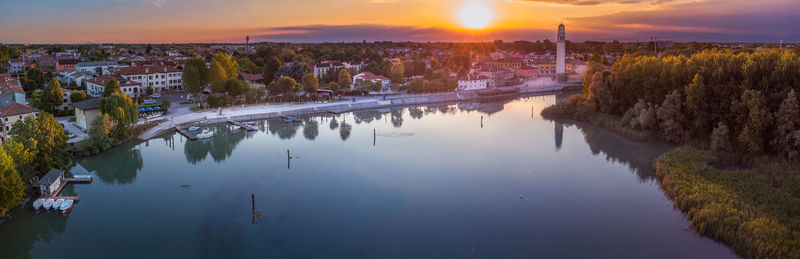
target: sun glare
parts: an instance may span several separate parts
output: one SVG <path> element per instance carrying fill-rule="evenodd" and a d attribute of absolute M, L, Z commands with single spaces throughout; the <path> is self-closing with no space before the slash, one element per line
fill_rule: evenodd
<path fill-rule="evenodd" d="M 485 28 L 490 25 L 493 19 L 493 13 L 490 7 L 484 4 L 478 3 L 469 3 L 461 7 L 461 8 L 458 12 L 458 19 L 461 24 L 465 27 L 471 29 L 481 29 Z"/>

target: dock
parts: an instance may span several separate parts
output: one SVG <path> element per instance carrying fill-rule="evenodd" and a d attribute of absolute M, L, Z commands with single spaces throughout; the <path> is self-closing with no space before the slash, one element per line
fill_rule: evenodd
<path fill-rule="evenodd" d="M 78 178 L 72 177 L 66 177 L 64 178 L 67 183 L 90 183 L 93 181 L 93 177 L 82 177 Z"/>
<path fill-rule="evenodd" d="M 179 127 L 176 127 L 176 130 L 182 135 L 191 140 L 197 140 L 198 138 L 197 136 L 188 131 L 188 129 Z"/>
<path fill-rule="evenodd" d="M 255 127 L 248 125 L 245 124 L 241 122 L 231 120 L 227 120 L 228 123 L 245 130 L 248 131 L 255 131 L 256 129 Z"/>
<path fill-rule="evenodd" d="M 67 200 L 69 199 L 75 201 L 73 202 L 78 202 L 79 200 L 79 196 L 51 196 L 53 197 L 48 197 L 48 199 L 55 199 L 53 200 L 62 199 Z"/>

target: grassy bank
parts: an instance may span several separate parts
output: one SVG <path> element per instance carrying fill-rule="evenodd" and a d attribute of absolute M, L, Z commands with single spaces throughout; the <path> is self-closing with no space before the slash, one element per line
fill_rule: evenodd
<path fill-rule="evenodd" d="M 716 163 L 717 158 L 710 152 L 687 147 L 682 147 L 662 155 L 655 163 L 656 174 L 665 193 L 688 218 L 692 228 L 702 235 L 710 237 L 727 244 L 740 255 L 749 258 L 800 258 L 800 187 L 800 166 L 786 162 L 763 160 L 753 162 L 751 169 L 731 171 L 715 169 L 712 165 Z"/>
<path fill-rule="evenodd" d="M 621 122 L 621 118 L 611 115 L 599 112 L 593 107 L 584 104 L 582 96 L 575 95 L 563 102 L 545 108 L 540 114 L 547 119 L 554 119 L 575 120 L 587 122 L 606 129 L 633 140 L 640 141 L 646 141 L 653 140 L 652 132 L 634 129 Z"/>

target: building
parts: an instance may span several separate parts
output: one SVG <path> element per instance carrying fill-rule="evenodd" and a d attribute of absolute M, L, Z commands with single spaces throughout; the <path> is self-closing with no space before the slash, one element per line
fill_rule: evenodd
<path fill-rule="evenodd" d="M 390 91 L 391 81 L 389 78 L 383 76 L 379 76 L 367 71 L 354 75 L 351 84 L 351 90 L 355 90 L 360 83 L 364 81 L 369 81 L 373 83 L 381 83 L 381 92 L 385 93 Z"/>
<path fill-rule="evenodd" d="M 466 76 L 459 79 L 457 83 L 458 85 L 457 90 L 473 90 L 484 89 L 488 88 L 489 84 L 489 78 L 485 76 Z"/>
<path fill-rule="evenodd" d="M 25 63 L 24 59 L 25 58 L 22 57 L 8 61 L 10 66 L 8 72 L 11 74 L 20 74 L 24 73 Z"/>
<path fill-rule="evenodd" d="M 32 116 L 38 116 L 39 110 L 24 104 L 14 103 L 10 105 L 0 108 L 0 140 L 6 140 L 8 133 L 16 122 Z"/>
<path fill-rule="evenodd" d="M 314 65 L 314 75 L 319 78 L 325 75 L 330 71 L 333 70 L 333 71 L 337 71 L 342 68 L 346 68 L 344 64 L 339 62 L 322 62 L 324 63 Z"/>
<path fill-rule="evenodd" d="M 533 79 L 538 78 L 539 73 L 538 68 L 530 66 L 523 66 L 514 70 L 514 76 L 529 79 Z"/>
<path fill-rule="evenodd" d="M 119 64 L 115 61 L 94 61 L 92 62 L 80 62 L 76 64 L 76 70 L 85 72 L 89 72 L 96 76 L 104 75 L 108 75 L 111 68 L 123 67 L 124 66 Z"/>
<path fill-rule="evenodd" d="M 142 84 L 126 79 L 119 75 L 116 74 L 112 75 L 105 75 L 89 79 L 86 79 L 87 95 L 94 97 L 98 97 L 102 96 L 106 86 L 112 79 L 117 81 L 119 85 L 122 92 L 127 94 L 134 98 L 139 96 L 143 94 L 144 89 L 142 88 Z"/>
<path fill-rule="evenodd" d="M 9 106 L 16 103 L 19 104 L 26 104 L 25 94 L 24 90 L 20 87 L 19 82 L 17 79 L 7 74 L 0 74 L 0 107 L 4 107 Z"/>
<path fill-rule="evenodd" d="M 112 70 L 114 74 L 117 74 L 126 80 L 140 83 L 143 90 L 148 87 L 152 87 L 155 94 L 170 90 L 176 90 L 183 89 L 182 82 L 182 70 L 171 66 L 141 66 L 139 67 L 121 67 Z"/>
<path fill-rule="evenodd" d="M 264 86 L 264 84 L 263 75 L 259 74 L 255 74 L 240 72 L 239 74 L 239 78 L 246 81 L 255 87 Z"/>
<path fill-rule="evenodd" d="M 62 89 L 63 96 L 62 99 L 62 104 L 55 109 L 66 111 L 70 110 L 72 107 L 72 101 L 70 97 L 72 90 L 66 89 Z"/>
<path fill-rule="evenodd" d="M 566 75 L 566 68 L 565 63 L 566 59 L 565 38 L 565 27 L 562 22 L 558 28 L 557 52 L 556 65 L 556 75 L 561 82 Z"/>
<path fill-rule="evenodd" d="M 77 71 L 70 71 L 61 73 L 59 77 L 59 81 L 64 84 L 68 84 L 72 83 L 76 85 L 77 86 L 81 86 L 84 84 L 85 80 L 89 79 L 93 77 L 91 72 L 87 72 L 81 71 L 75 70 Z"/>
<path fill-rule="evenodd" d="M 503 58 L 501 59 L 500 59 L 488 62 L 489 65 L 498 67 L 503 68 L 514 69 L 522 67 L 523 65 L 522 59 L 514 58 Z"/>
<path fill-rule="evenodd" d="M 487 66 L 475 71 L 478 76 L 485 76 L 488 80 L 488 87 L 493 88 L 503 86 L 506 79 L 508 79 L 506 76 L 513 77 L 513 74 L 507 72 L 506 69 L 501 68 L 492 66 Z"/>
<path fill-rule="evenodd" d="M 84 131 L 87 131 L 93 121 L 100 115 L 100 111 L 99 107 L 100 103 L 100 98 L 92 98 L 77 103 L 73 103 L 74 108 L 75 106 L 76 125 Z"/>
<path fill-rule="evenodd" d="M 55 69 L 57 73 L 59 73 L 67 71 L 75 71 L 78 63 L 80 62 L 80 60 L 74 59 L 56 59 L 55 64 Z"/>
<path fill-rule="evenodd" d="M 44 176 L 40 179 L 38 183 L 41 197 L 50 197 L 56 195 L 58 191 L 62 188 L 66 181 L 64 177 L 64 171 L 57 169 L 52 169 Z"/>

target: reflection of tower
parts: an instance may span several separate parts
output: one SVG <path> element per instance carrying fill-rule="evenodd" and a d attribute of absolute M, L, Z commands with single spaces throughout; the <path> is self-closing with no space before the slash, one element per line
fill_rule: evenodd
<path fill-rule="evenodd" d="M 563 23 L 558 26 L 557 47 L 557 52 L 556 71 L 558 80 L 564 80 L 566 75 L 565 66 L 565 27 Z"/>
<path fill-rule="evenodd" d="M 558 122 L 555 122 L 555 141 L 556 151 L 560 150 L 563 140 L 563 133 L 564 127 L 563 129 L 563 124 Z"/>

